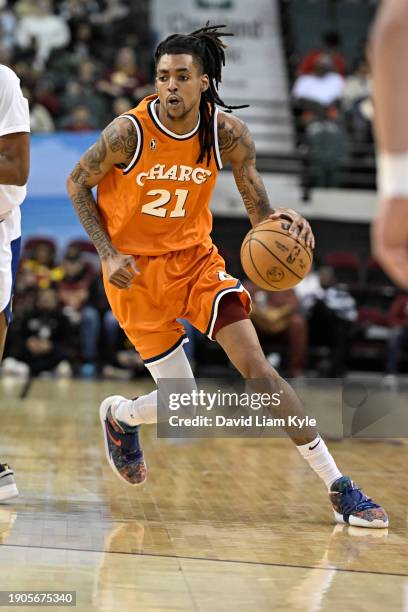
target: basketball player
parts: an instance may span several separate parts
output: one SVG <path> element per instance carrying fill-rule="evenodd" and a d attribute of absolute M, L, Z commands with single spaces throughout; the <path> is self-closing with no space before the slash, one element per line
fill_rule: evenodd
<path fill-rule="evenodd" d="M 375 23 L 371 45 L 371 54 L 373 73 L 377 149 L 377 182 L 380 199 L 380 205 L 373 227 L 373 253 L 394 282 L 404 289 L 408 291 L 408 124 L 407 120 L 408 96 L 408 83 L 406 77 L 408 57 L 408 2 L 404 0 L 383 0 Z"/>
<path fill-rule="evenodd" d="M 310 247 L 314 247 L 314 239 L 308 222 L 291 209 L 271 209 L 263 183 L 256 169 L 254 142 L 246 125 L 232 115 L 218 110 L 218 106 L 231 110 L 218 95 L 225 46 L 220 38 L 219 26 L 203 28 L 189 35 L 172 35 L 159 45 L 155 53 L 157 94 L 144 99 L 138 106 L 113 121 L 103 132 L 98 142 L 83 155 L 68 180 L 68 191 L 81 221 L 95 245 L 102 260 L 105 289 L 114 314 L 143 359 L 154 380 L 172 378 L 192 380 L 193 375 L 182 346 L 186 339 L 178 318 L 186 318 L 199 330 L 218 342 L 244 378 L 268 380 L 269 388 L 285 392 L 278 416 L 303 415 L 303 408 L 292 389 L 267 362 L 248 314 L 250 307 L 249 295 L 238 280 L 226 274 L 225 265 L 210 237 L 212 222 L 209 205 L 218 172 L 226 163 L 231 165 L 236 183 L 253 226 L 269 216 L 290 220 L 292 234 Z M 130 484 L 140 484 L 146 479 L 146 466 L 139 442 L 139 425 L 157 421 L 157 390 L 134 401 L 113 395 L 102 402 L 100 409 L 108 461 L 117 475 Z M 384 510 L 364 495 L 348 477 L 342 476 L 324 442 L 313 427 L 298 429 L 287 427 L 287 431 L 302 455 L 327 486 L 337 521 L 369 527 L 387 527 L 388 519 Z M 91 190 L 96 184 L 98 188 L 97 204 Z"/>
<path fill-rule="evenodd" d="M 13 71 L 6 66 L 0 65 L 0 363 L 3 355 L 7 328 L 10 321 L 12 294 L 19 256 L 21 239 L 21 217 L 19 207 L 26 195 L 26 185 L 29 168 L 29 134 L 30 130 L 28 102 L 22 95 L 19 79 Z M 15 496 L 18 492 L 13 472 L 7 464 L 0 464 L 0 502 Z"/>

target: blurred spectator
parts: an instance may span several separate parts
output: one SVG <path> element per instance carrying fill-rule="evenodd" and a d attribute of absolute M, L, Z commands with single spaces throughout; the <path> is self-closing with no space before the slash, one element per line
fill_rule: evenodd
<path fill-rule="evenodd" d="M 58 13 L 62 16 L 65 21 L 81 21 L 86 19 L 92 15 L 96 15 L 100 12 L 101 6 L 98 0 L 81 0 L 63 0 L 58 3 Z"/>
<path fill-rule="evenodd" d="M 61 17 L 54 14 L 51 0 L 37 0 L 28 11 L 25 16 L 21 18 L 17 26 L 16 35 L 17 44 L 22 48 L 35 47 L 35 64 L 37 69 L 42 69 L 47 61 L 52 50 L 66 46 L 69 42 L 70 38 L 70 34 L 69 29 L 65 21 Z"/>
<path fill-rule="evenodd" d="M 69 55 L 69 59 L 74 62 L 77 66 L 81 66 L 81 60 L 85 62 L 86 58 L 91 59 L 93 55 L 97 56 L 97 44 L 95 38 L 95 34 L 90 23 L 87 21 L 80 21 L 72 24 L 71 42 L 66 51 Z"/>
<path fill-rule="evenodd" d="M 363 99 L 370 97 L 372 93 L 372 87 L 369 72 L 369 66 L 366 59 L 362 58 L 358 63 L 356 69 L 345 79 L 343 92 L 342 95 L 342 103 L 344 108 L 348 110 L 357 102 L 361 101 Z"/>
<path fill-rule="evenodd" d="M 300 63 L 298 67 L 298 74 L 309 74 L 314 72 L 317 61 L 322 53 L 329 55 L 332 61 L 334 70 L 338 73 L 344 76 L 346 72 L 346 62 L 344 56 L 340 53 L 339 48 L 341 45 L 341 40 L 339 34 L 334 31 L 328 31 L 322 34 L 320 47 L 311 50 Z"/>
<path fill-rule="evenodd" d="M 119 97 L 128 96 L 135 100 L 141 99 L 146 93 L 146 88 L 147 80 L 145 76 L 139 69 L 136 58 L 136 55 L 133 49 L 129 47 L 121 47 L 116 54 L 114 69 L 107 72 L 97 84 L 98 91 L 112 98 Z"/>
<path fill-rule="evenodd" d="M 60 301 L 63 307 L 63 311 L 69 319 L 71 324 L 78 332 L 80 343 L 80 355 L 82 363 L 81 370 L 81 375 L 85 377 L 91 377 L 95 375 L 100 331 L 100 317 L 97 309 L 89 304 L 90 294 L 90 288 L 95 275 L 90 265 L 85 262 L 82 254 L 77 248 L 69 248 L 64 257 L 62 265 L 64 275 L 58 286 L 58 293 Z"/>
<path fill-rule="evenodd" d="M 134 0 L 130 3 L 119 0 L 34 0 L 0 0 L 0 63 L 13 67 L 32 102 L 32 117 L 33 131 L 47 132 L 53 129 L 52 124 L 73 131 L 80 131 L 103 128 L 112 116 L 112 106 L 117 98 L 127 97 L 130 103 L 126 110 L 133 107 L 144 95 L 153 92 L 152 79 L 154 68 L 152 54 L 155 37 L 149 25 L 148 3 L 143 0 Z M 85 106 L 90 113 L 78 109 Z M 122 99 L 118 108 L 125 108 Z M 102 83 L 101 90 L 97 90 L 98 83 Z"/>
<path fill-rule="evenodd" d="M 266 292 L 249 281 L 244 284 L 250 293 L 253 300 L 253 306 L 251 318 L 257 330 L 268 339 L 272 338 L 275 342 L 282 343 L 288 346 L 288 373 L 290 377 L 302 376 L 305 364 L 308 340 L 308 333 L 306 319 L 300 311 L 300 304 L 293 290 L 274 292 Z"/>
<path fill-rule="evenodd" d="M 343 92 L 342 107 L 345 112 L 348 125 L 354 141 L 364 143 L 372 142 L 372 123 L 374 116 L 374 111 L 373 104 L 371 99 L 372 89 L 369 73 L 369 67 L 366 59 L 362 59 L 357 66 L 356 70 L 348 77 L 346 78 Z"/>
<path fill-rule="evenodd" d="M 60 103 L 59 96 L 57 96 L 55 89 L 56 89 L 55 84 L 49 75 L 44 75 L 35 83 L 34 83 L 32 88 L 35 93 L 36 102 L 44 106 L 49 112 L 54 119 L 60 114 Z M 25 78 L 23 82 L 27 82 Z"/>
<path fill-rule="evenodd" d="M 37 102 L 33 97 L 29 89 L 23 86 L 22 90 L 29 103 L 30 111 L 30 125 L 32 133 L 49 133 L 55 131 L 55 125 L 51 115 L 45 106 Z"/>
<path fill-rule="evenodd" d="M 8 47 L 4 43 L 0 38 L 0 64 L 8 65 L 8 66 L 12 65 L 13 62 L 12 57 L 12 49 Z M 21 76 L 20 73 L 19 76 Z"/>
<path fill-rule="evenodd" d="M 61 120 L 60 124 L 60 128 L 66 131 L 77 132 L 84 132 L 91 131 L 96 129 L 96 123 L 93 118 L 90 111 L 86 106 L 81 105 L 73 108 L 69 115 Z"/>
<path fill-rule="evenodd" d="M 29 253 L 26 253 L 21 263 L 21 269 L 33 275 L 35 286 L 41 289 L 49 288 L 53 284 L 59 282 L 63 276 L 63 269 L 55 263 L 55 246 L 49 241 L 43 241 L 40 239 L 37 243 L 33 245 Z"/>
<path fill-rule="evenodd" d="M 16 19 L 15 16 L 8 6 L 7 0 L 0 0 L 0 37 L 2 45 L 4 45 L 5 48 L 10 49 L 14 46 L 15 40 Z"/>
<path fill-rule="evenodd" d="M 57 369 L 57 373 L 69 374 L 70 368 L 67 362 L 68 356 L 67 348 L 70 340 L 70 328 L 68 318 L 59 310 L 57 295 L 53 288 L 38 290 L 34 307 L 26 312 L 21 323 L 19 338 L 14 333 L 13 342 L 14 352 L 5 360 L 3 370 L 7 373 L 16 373 L 23 374 L 24 370 L 20 364 L 25 364 L 31 375 L 36 376 L 45 371 L 49 372 Z"/>
<path fill-rule="evenodd" d="M 391 329 L 386 348 L 386 372 L 385 383 L 388 388 L 393 389 L 397 389 L 398 380 L 397 376 L 403 351 L 408 347 L 408 294 L 403 294 L 396 297 L 391 305 L 388 318 Z"/>
<path fill-rule="evenodd" d="M 340 119 L 339 109 L 344 82 L 343 77 L 333 71 L 332 59 L 327 55 L 320 54 L 316 60 L 313 74 L 300 75 L 296 80 L 293 89 L 293 102 L 295 113 L 300 116 L 302 144 L 305 152 L 303 174 L 303 184 L 306 194 L 308 189 L 313 186 L 334 187 L 340 183 L 339 170 L 348 157 L 349 151 L 348 137 Z"/>
<path fill-rule="evenodd" d="M 64 115 L 68 116 L 76 106 L 84 106 L 88 109 L 96 126 L 104 125 L 108 119 L 108 106 L 103 96 L 95 91 L 95 82 L 97 81 L 99 73 L 99 67 L 94 61 L 86 60 L 80 65 L 76 79 L 71 79 L 67 82 L 65 92 L 61 97 L 61 102 Z"/>
<path fill-rule="evenodd" d="M 319 269 L 319 285 L 311 284 L 311 293 L 303 293 L 303 304 L 309 308 L 309 326 L 312 344 L 330 347 L 330 365 L 327 373 L 329 377 L 343 377 L 347 370 L 347 360 L 352 334 L 357 317 L 356 302 L 349 292 L 337 284 L 334 269 L 328 266 L 324 266 Z"/>
<path fill-rule="evenodd" d="M 93 23 L 102 24 L 109 26 L 114 22 L 118 20 L 122 20 L 126 18 L 129 14 L 129 8 L 125 2 L 121 0 L 108 0 L 105 2 L 105 6 L 104 10 L 94 13 L 91 18 Z"/>
<path fill-rule="evenodd" d="M 90 21 L 95 26 L 100 38 L 104 42 L 105 49 L 114 49 L 124 44 L 126 28 L 130 25 L 131 29 L 135 29 L 135 22 L 128 23 L 128 19 L 130 15 L 132 3 L 119 0 L 106 0 L 103 4 L 103 9 L 90 15 Z M 107 59 L 107 53 L 103 54 Z"/>
<path fill-rule="evenodd" d="M 125 97 L 119 97 L 114 100 L 112 107 L 112 115 L 113 117 L 117 117 L 129 111 L 132 107 L 132 103 L 130 99 Z"/>
<path fill-rule="evenodd" d="M 109 356 L 105 361 L 105 365 L 102 372 L 104 377 L 115 379 L 128 379 L 142 374 L 146 374 L 146 370 L 142 359 L 129 340 L 128 340 L 123 331 L 119 326 L 111 311 L 106 311 L 103 321 L 103 340 L 109 352 Z"/>
<path fill-rule="evenodd" d="M 320 53 L 317 57 L 314 63 L 313 72 L 310 74 L 304 74 L 298 77 L 293 85 L 292 95 L 295 107 L 302 112 L 304 121 L 309 121 L 313 119 L 323 119 L 328 118 L 335 119 L 338 115 L 338 106 L 343 93 L 344 83 L 343 77 L 335 71 L 332 59 L 329 55 Z"/>

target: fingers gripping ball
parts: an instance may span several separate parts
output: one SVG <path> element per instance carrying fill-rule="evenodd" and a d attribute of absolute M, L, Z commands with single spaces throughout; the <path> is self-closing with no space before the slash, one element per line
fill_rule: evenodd
<path fill-rule="evenodd" d="M 244 270 L 249 279 L 260 287 L 272 291 L 279 291 L 291 288 L 300 282 L 310 271 L 313 260 L 312 250 L 291 236 L 288 231 L 290 226 L 288 222 L 281 219 L 274 220 L 266 219 L 249 231 L 242 244 L 241 251 L 241 262 Z"/>

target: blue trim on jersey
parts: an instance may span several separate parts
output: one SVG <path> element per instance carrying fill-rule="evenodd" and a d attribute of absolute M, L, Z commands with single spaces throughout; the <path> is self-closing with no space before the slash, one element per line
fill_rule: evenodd
<path fill-rule="evenodd" d="M 210 316 L 209 323 L 205 332 L 205 335 L 209 336 L 208 335 L 211 328 L 214 314 L 215 306 L 217 302 L 217 298 L 222 294 L 228 292 L 239 291 L 242 286 L 241 281 L 238 280 L 236 286 L 234 287 L 228 287 L 224 288 L 217 292 L 217 293 L 214 298 L 212 306 L 211 314 Z"/>
<path fill-rule="evenodd" d="M 179 339 L 172 347 L 160 354 L 154 357 L 144 360 L 144 364 L 150 364 L 155 362 L 165 357 L 182 345 L 185 340 L 188 340 L 188 336 L 184 333 Z"/>
<path fill-rule="evenodd" d="M 11 312 L 12 300 L 16 278 L 17 270 L 20 256 L 21 246 L 21 236 L 10 243 L 10 247 L 12 256 L 11 261 L 11 265 L 12 283 L 10 299 L 4 311 L 8 325 L 11 320 Z"/>

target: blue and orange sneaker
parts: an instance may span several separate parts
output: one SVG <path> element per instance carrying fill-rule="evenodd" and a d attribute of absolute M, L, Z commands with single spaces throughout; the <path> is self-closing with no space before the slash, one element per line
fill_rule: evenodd
<path fill-rule="evenodd" d="M 119 478 L 131 485 L 140 485 L 146 480 L 147 474 L 147 469 L 142 449 L 141 450 L 139 439 L 139 432 L 140 426 L 130 426 L 122 422 L 117 420 L 113 417 L 112 410 L 120 402 L 127 399 L 121 396 L 110 396 L 103 401 L 100 406 L 100 418 L 104 436 L 106 456 L 112 469 Z"/>
<path fill-rule="evenodd" d="M 387 514 L 383 508 L 374 502 L 361 491 L 349 477 L 342 476 L 331 485 L 329 496 L 333 507 L 335 519 L 338 523 L 345 523 L 356 527 L 379 528 L 387 528 L 389 523 Z"/>

